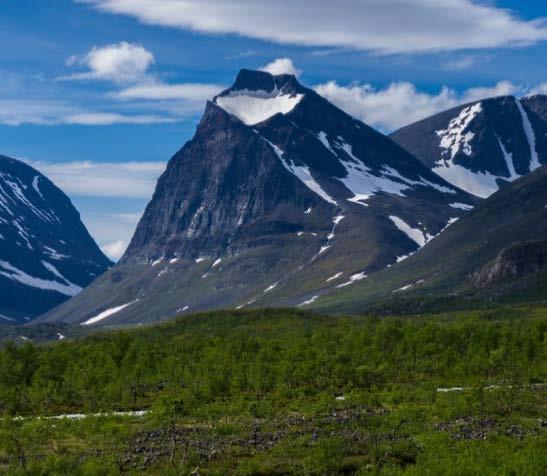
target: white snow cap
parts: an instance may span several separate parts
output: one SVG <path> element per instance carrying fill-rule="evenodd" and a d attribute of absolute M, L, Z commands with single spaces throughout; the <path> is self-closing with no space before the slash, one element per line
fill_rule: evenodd
<path fill-rule="evenodd" d="M 304 97 L 304 93 L 296 93 L 290 84 L 294 85 L 290 79 L 271 73 L 297 73 L 291 61 L 285 58 L 276 61 L 264 67 L 262 71 L 256 71 L 242 70 L 239 75 L 234 86 L 214 99 L 215 104 L 236 117 L 249 126 L 260 123 L 279 113 L 284 114 L 291 112 Z"/>
<path fill-rule="evenodd" d="M 305 95 L 299 94 L 294 95 L 275 88 L 271 93 L 263 90 L 253 91 L 249 90 L 231 91 L 228 95 L 216 97 L 215 104 L 219 106 L 227 112 L 237 117 L 247 125 L 252 125 L 260 123 L 279 113 L 286 114 L 292 111 Z"/>

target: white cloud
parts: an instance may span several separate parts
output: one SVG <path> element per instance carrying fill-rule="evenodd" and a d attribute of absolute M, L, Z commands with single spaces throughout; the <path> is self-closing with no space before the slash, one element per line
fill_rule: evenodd
<path fill-rule="evenodd" d="M 527 94 L 532 95 L 536 95 L 540 94 L 543 95 L 547 95 L 547 82 L 544 82 L 530 89 L 529 93 Z"/>
<path fill-rule="evenodd" d="M 27 161 L 33 166 L 49 178 L 67 194 L 73 196 L 110 197 L 140 198 L 149 199 L 152 195 L 158 178 L 165 169 L 167 163 L 161 162 L 130 162 L 106 163 L 85 161 L 62 163 L 56 163 Z"/>
<path fill-rule="evenodd" d="M 67 124 L 86 125 L 90 126 L 95 125 L 133 124 L 141 125 L 144 124 L 157 124 L 177 122 L 179 119 L 171 117 L 164 117 L 156 115 L 126 115 L 114 113 L 102 113 L 92 112 L 90 113 L 84 113 L 68 115 L 60 119 L 61 124 Z"/>
<path fill-rule="evenodd" d="M 138 220 L 142 214 L 142 210 L 138 213 L 111 213 L 93 205 L 89 204 L 80 209 L 82 221 L 105 254 L 114 260 L 119 259 L 125 250 L 133 235 L 137 225 Z M 110 210 L 118 208 L 123 209 L 127 206 L 127 202 L 123 199 L 119 200 L 110 200 L 108 206 Z M 145 200 L 141 203 L 138 201 L 133 202 L 130 206 L 140 208 L 145 206 L 146 202 Z M 129 219 L 130 214 L 135 216 Z M 123 217 L 127 215 L 127 219 Z"/>
<path fill-rule="evenodd" d="M 519 94 L 523 92 L 523 88 L 508 81 L 501 81 L 492 87 L 477 87 L 471 88 L 465 91 L 460 101 L 462 103 L 471 102 L 486 98 L 499 96 Z"/>
<path fill-rule="evenodd" d="M 166 110 L 178 115 L 202 110 L 204 102 L 221 92 L 226 87 L 216 84 L 194 83 L 183 83 L 167 84 L 160 80 L 155 73 L 148 70 L 154 62 L 154 57 L 152 53 L 141 46 L 123 42 L 100 47 L 96 46 L 82 58 L 71 56 L 65 62 L 67 66 L 73 66 L 78 64 L 87 66 L 89 71 L 60 77 L 59 80 L 81 80 L 98 79 L 111 81 L 116 83 L 123 88 L 108 95 L 109 97 L 126 101 L 135 100 L 157 101 L 180 100 L 174 108 L 172 103 L 163 105 L 168 106 Z M 111 113 L 98 113 L 93 112 L 69 115 L 65 120 L 69 123 L 96 125 L 126 123 L 137 124 L 175 122 L 175 118 L 151 115 L 133 116 Z M 157 109 L 165 110 L 159 103 Z"/>
<path fill-rule="evenodd" d="M 296 68 L 293 62 L 290 58 L 279 58 L 266 65 L 260 68 L 261 71 L 267 72 L 273 75 L 288 74 L 298 77 L 302 74 L 302 71 Z"/>
<path fill-rule="evenodd" d="M 125 251 L 128 245 L 126 241 L 119 240 L 114 242 L 108 243 L 101 246 L 101 250 L 102 250 L 104 254 L 112 260 L 115 261 L 119 260 Z"/>
<path fill-rule="evenodd" d="M 438 94 L 431 94 L 419 92 L 413 84 L 406 82 L 391 83 L 386 89 L 378 90 L 369 84 L 354 84 L 347 86 L 338 85 L 334 80 L 326 83 L 315 86 L 315 90 L 321 95 L 348 113 L 375 127 L 385 130 L 392 130 L 404 125 L 411 123 L 440 111 L 456 106 L 458 102 L 454 92 L 444 86 Z"/>
<path fill-rule="evenodd" d="M 88 71 L 58 78 L 64 80 L 104 80 L 122 83 L 137 81 L 141 80 L 145 75 L 148 69 L 155 62 L 153 54 L 140 45 L 133 44 L 126 42 L 121 42 L 100 47 L 95 46 L 83 57 L 72 56 L 67 59 L 65 63 L 68 66 L 81 65 L 88 67 Z"/>
<path fill-rule="evenodd" d="M 495 96 L 516 94 L 524 92 L 522 88 L 507 81 L 501 81 L 492 87 L 482 87 L 472 88 L 460 93 L 443 86 L 438 93 L 434 94 L 418 91 L 412 83 L 406 82 L 393 82 L 383 89 L 377 89 L 369 84 L 354 83 L 347 86 L 342 86 L 332 81 L 313 87 L 318 93 L 348 113 L 383 131 L 391 131 L 429 116 L 464 103 Z"/>
<path fill-rule="evenodd" d="M 388 53 L 399 53 L 505 47 L 531 44 L 547 39 L 547 27 L 544 19 L 526 21 L 518 18 L 512 11 L 497 7 L 490 2 L 481 2 L 470 0 L 393 0 L 388 2 L 376 0 L 339 0 L 335 2 L 326 0 L 277 0 L 274 5 L 270 0 L 244 0 L 233 2 L 222 0 L 76 0 L 94 6 L 104 12 L 130 15 L 145 23 L 218 34 L 234 34 L 281 43 L 325 47 L 344 47 Z"/>
<path fill-rule="evenodd" d="M 27 124 L 50 126 L 63 125 L 69 125 L 100 126 L 118 124 L 146 124 L 169 123 L 179 121 L 180 117 L 172 115 L 136 114 L 124 114 L 96 111 L 90 111 L 76 107 L 62 101 L 48 100 L 13 99 L 0 99 L 0 125 L 16 126 Z"/>
<path fill-rule="evenodd" d="M 167 84 L 159 82 L 148 82 L 132 86 L 113 94 L 114 97 L 121 99 L 136 99 L 159 100 L 177 99 L 193 101 L 198 101 L 202 107 L 204 101 L 210 99 L 222 91 L 225 87 L 220 85 L 210 84 L 191 83 L 175 84 Z"/>

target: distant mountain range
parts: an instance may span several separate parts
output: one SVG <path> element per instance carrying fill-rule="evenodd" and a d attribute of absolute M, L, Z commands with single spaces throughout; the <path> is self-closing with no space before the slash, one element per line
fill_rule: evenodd
<path fill-rule="evenodd" d="M 47 178 L 26 163 L 0 155 L 0 325 L 28 321 L 75 295 L 109 267 L 111 263 L 99 249 L 80 220 L 80 216 L 66 195 Z"/>
<path fill-rule="evenodd" d="M 390 139 L 338 109 L 315 92 L 300 85 L 294 76 L 241 70 L 233 86 L 209 102 L 193 139 L 172 157 L 121 261 L 75 298 L 42 317 L 41 321 L 64 321 L 88 325 L 133 323 L 160 320 L 186 312 L 223 307 L 268 306 L 305 306 L 331 290 L 347 287 L 415 252 L 481 201 L 476 197 L 453 186 Z"/>
<path fill-rule="evenodd" d="M 391 134 L 392 139 L 416 157 L 429 168 L 452 184 L 479 197 L 486 198 L 505 184 L 527 174 L 547 162 L 547 95 L 537 95 L 518 99 L 512 96 L 506 96 L 483 100 L 461 106 L 441 113 L 407 126 Z"/>
<path fill-rule="evenodd" d="M 418 312 L 437 300 L 463 303 L 547 298 L 547 132 L 547 96 L 499 97 L 470 103 L 412 124 L 386 137 L 337 108 L 315 92 L 301 85 L 295 77 L 242 69 L 233 86 L 209 101 L 193 138 L 172 157 L 122 259 L 112 268 L 86 231 L 69 201 L 50 181 L 25 164 L 4 157 L 0 162 L 0 237 L 6 244 L 0 257 L 0 290 L 7 290 L 0 307 L 0 319 L 20 321 L 44 313 L 37 322 L 62 322 L 86 326 L 131 324 L 164 320 L 181 314 L 210 309 L 276 306 L 294 306 L 334 312 L 363 312 L 376 307 L 388 311 Z"/>

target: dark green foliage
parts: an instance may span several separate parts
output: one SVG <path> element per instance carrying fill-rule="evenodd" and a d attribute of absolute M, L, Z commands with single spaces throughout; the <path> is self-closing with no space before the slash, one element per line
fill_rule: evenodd
<path fill-rule="evenodd" d="M 450 449 L 457 441 L 457 453 L 473 473 L 493 471 L 495 461 L 504 461 L 503 474 L 526 467 L 530 474 L 539 474 L 539 463 L 526 461 L 521 455 L 537 458 L 546 440 L 537 422 L 545 410 L 545 386 L 547 369 L 546 348 L 547 312 L 542 308 L 521 308 L 404 318 L 328 317 L 292 310 L 228 311 L 190 316 L 158 326 L 98 334 L 82 339 L 41 346 L 5 344 L 0 351 L 0 406 L 5 414 L 0 431 L 0 465 L 32 474 L 120 474 L 134 468 L 124 455 L 135 441 L 137 456 L 149 451 L 138 446 L 157 439 L 164 452 L 160 460 L 142 456 L 135 465 L 156 474 L 187 474 L 200 465 L 203 474 L 269 474 L 276 472 L 323 474 L 381 471 L 387 474 L 416 470 L 416 474 L 437 474 L 451 468 L 454 474 L 468 473 L 455 464 Z M 33 416 L 151 408 L 151 413 L 141 420 L 112 417 L 91 418 L 79 421 L 12 419 L 13 415 Z M 522 438 L 507 437 L 503 432 L 512 424 L 518 426 Z M 462 392 L 437 392 L 438 387 L 466 387 Z M 457 439 L 459 434 L 482 436 L 486 438 Z M 207 463 L 202 457 L 207 450 L 213 453 Z M 152 431 L 146 438 L 137 436 L 141 431 Z M 483 427 L 486 416 L 496 422 Z M 476 458 L 484 450 L 484 463 Z M 82 459 L 86 465 L 73 466 Z"/>

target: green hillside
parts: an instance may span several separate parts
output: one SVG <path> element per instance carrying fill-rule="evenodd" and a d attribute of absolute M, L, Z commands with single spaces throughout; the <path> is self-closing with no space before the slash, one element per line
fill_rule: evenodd
<path fill-rule="evenodd" d="M 547 200 L 545 193 L 547 186 L 547 167 L 543 166 L 536 171 L 506 186 L 479 205 L 471 212 L 449 227 L 440 235 L 411 257 L 352 286 L 346 287 L 318 300 L 312 307 L 323 312 L 343 312 L 360 313 L 374 310 L 405 313 L 452 308 L 486 307 L 493 302 L 504 303 L 543 302 L 547 297 L 547 263 L 542 261 L 535 272 L 517 274 L 513 277 L 487 283 L 477 283 L 474 275 L 494 263 L 501 253 L 530 241 L 538 241 L 539 250 L 546 248 L 543 242 L 547 237 Z M 522 260 L 525 264 L 528 256 L 522 256 Z"/>

